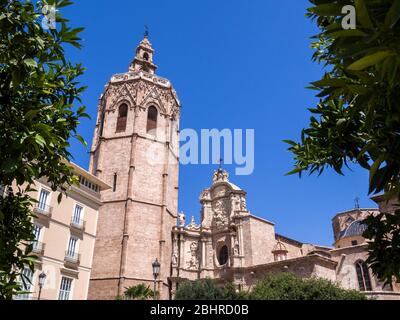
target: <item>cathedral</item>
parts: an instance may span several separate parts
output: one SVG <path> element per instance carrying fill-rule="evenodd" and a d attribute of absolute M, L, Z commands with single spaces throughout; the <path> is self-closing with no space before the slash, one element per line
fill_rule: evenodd
<path fill-rule="evenodd" d="M 331 280 L 344 288 L 361 290 L 379 299 L 400 299 L 400 284 L 385 285 L 375 278 L 365 262 L 367 255 L 367 246 L 362 234 L 364 229 L 360 221 L 368 215 L 378 213 L 378 209 L 355 209 L 337 214 L 333 219 L 334 243 L 332 247 L 303 243 L 275 232 L 275 224 L 252 214 L 246 201 L 246 192 L 231 182 L 228 173 L 221 168 L 210 175 L 210 186 L 201 192 L 201 222 L 198 226 L 194 219 L 188 219 L 178 211 L 179 171 L 179 138 L 180 102 L 170 81 L 157 75 L 153 48 L 146 33 L 136 50 L 136 54 L 126 73 L 114 75 L 107 84 L 99 100 L 97 121 L 91 150 L 90 173 L 110 185 L 111 189 L 102 191 L 92 269 L 89 290 L 89 299 L 114 299 L 123 293 L 126 287 L 144 283 L 152 288 L 153 284 L 152 263 L 156 258 L 160 264 L 160 274 L 155 284 L 161 299 L 171 299 L 179 284 L 185 281 L 210 277 L 220 283 L 233 282 L 238 289 L 248 290 L 268 273 L 292 272 L 304 278 L 319 277 Z M 378 196 L 375 200 L 380 206 L 387 205 Z M 155 154 L 161 161 L 152 161 Z"/>

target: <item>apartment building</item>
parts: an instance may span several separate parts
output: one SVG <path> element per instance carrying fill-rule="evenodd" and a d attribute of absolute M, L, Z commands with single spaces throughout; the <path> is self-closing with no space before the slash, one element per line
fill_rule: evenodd
<path fill-rule="evenodd" d="M 88 289 L 92 265 L 93 253 L 96 235 L 98 212 L 101 205 L 100 192 L 111 187 L 72 162 L 75 174 L 80 178 L 80 186 L 72 186 L 63 197 L 61 203 L 57 200 L 59 192 L 52 192 L 45 178 L 35 182 L 37 190 L 30 195 L 39 201 L 34 207 L 34 230 L 35 240 L 32 244 L 34 254 L 39 258 L 35 266 L 34 273 L 28 269 L 23 270 L 24 275 L 31 281 L 24 284 L 26 290 L 29 294 L 19 295 L 14 299 L 76 300 L 87 300 Z M 39 279 L 40 274 L 45 280 L 40 290 Z"/>

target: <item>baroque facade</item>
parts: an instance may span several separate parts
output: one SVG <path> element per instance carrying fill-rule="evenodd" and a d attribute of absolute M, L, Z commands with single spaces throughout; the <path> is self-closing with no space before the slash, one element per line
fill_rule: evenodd
<path fill-rule="evenodd" d="M 212 185 L 201 193 L 200 202 L 202 206 L 201 222 L 198 226 L 193 217 L 189 223 L 183 213 L 178 213 L 178 181 L 179 169 L 178 146 L 180 103 L 170 81 L 155 75 L 156 67 L 153 61 L 154 51 L 146 35 L 137 48 L 134 58 L 127 73 L 114 75 L 106 86 L 99 102 L 98 115 L 91 153 L 90 172 L 113 188 L 102 192 L 102 206 L 99 211 L 99 219 L 89 291 L 89 299 L 113 299 L 124 292 L 126 287 L 143 283 L 150 286 L 153 282 L 151 263 L 157 258 L 161 265 L 161 273 L 157 280 L 157 289 L 162 299 L 170 299 L 181 282 L 209 277 L 215 279 L 222 284 L 228 281 L 233 282 L 238 288 L 249 289 L 268 273 L 291 271 L 302 277 L 322 277 L 337 283 L 344 288 L 361 290 L 382 299 L 396 299 L 400 297 L 398 283 L 387 287 L 375 279 L 365 263 L 367 254 L 365 241 L 362 237 L 363 227 L 359 221 L 369 214 L 376 214 L 378 209 L 357 209 L 335 215 L 333 222 L 335 243 L 333 247 L 328 247 L 303 243 L 276 233 L 274 223 L 251 214 L 246 203 L 246 192 L 229 181 L 228 173 L 221 168 L 213 174 Z"/>
<path fill-rule="evenodd" d="M 251 214 L 246 203 L 246 192 L 229 181 L 228 173 L 220 169 L 214 173 L 212 185 L 201 193 L 200 200 L 202 206 L 200 226 L 195 224 L 194 217 L 186 226 L 184 213 L 179 215 L 177 226 L 173 228 L 172 274 L 170 279 L 172 284 L 172 295 L 181 282 L 209 277 L 221 283 L 232 282 L 240 289 L 247 290 L 269 273 L 292 272 L 303 278 L 319 277 L 330 280 L 343 288 L 365 291 L 368 295 L 380 299 L 400 299 L 400 285 L 394 282 L 386 286 L 375 277 L 365 263 L 367 256 L 367 244 L 361 233 L 365 230 L 361 221 L 369 215 L 378 213 L 379 209 L 355 209 L 337 214 L 333 219 L 334 243 L 333 247 L 303 243 L 276 233 L 274 223 Z M 382 206 L 385 202 L 381 198 L 374 199 Z"/>

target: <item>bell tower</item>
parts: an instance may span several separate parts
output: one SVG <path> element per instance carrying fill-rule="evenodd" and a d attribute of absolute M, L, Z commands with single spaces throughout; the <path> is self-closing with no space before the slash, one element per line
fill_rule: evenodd
<path fill-rule="evenodd" d="M 97 232 L 89 292 L 89 299 L 115 299 L 117 295 L 122 295 L 126 287 L 144 283 L 153 288 L 152 264 L 156 259 L 161 263 L 160 274 L 157 280 L 157 290 L 163 300 L 169 297 L 169 287 L 168 278 L 171 273 L 171 259 L 172 249 L 171 230 L 176 224 L 178 200 L 178 181 L 179 171 L 178 156 L 179 148 L 178 144 L 180 109 L 180 102 L 170 81 L 155 74 L 157 67 L 153 62 L 154 51 L 146 33 L 136 50 L 135 56 L 126 73 L 114 75 L 106 85 L 104 91 L 99 100 L 98 114 L 91 151 L 90 172 L 109 184 L 113 188 L 102 193 L 102 206 L 99 212 Z"/>

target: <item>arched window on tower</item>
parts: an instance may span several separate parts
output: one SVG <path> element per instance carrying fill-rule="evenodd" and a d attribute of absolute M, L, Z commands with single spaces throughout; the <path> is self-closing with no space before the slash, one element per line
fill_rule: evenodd
<path fill-rule="evenodd" d="M 123 103 L 124 104 L 120 105 L 118 113 L 117 126 L 116 131 L 118 132 L 122 132 L 126 130 L 127 118 L 128 112 L 128 108 L 127 104 Z"/>
<path fill-rule="evenodd" d="M 147 125 L 147 133 L 156 129 L 157 127 L 157 123 L 158 113 L 157 109 L 153 106 L 150 106 L 148 110 Z"/>
<path fill-rule="evenodd" d="M 146 61 L 149 61 L 149 55 L 146 51 L 143 55 L 143 59 Z"/>
<path fill-rule="evenodd" d="M 356 270 L 359 286 L 360 291 L 372 291 L 372 289 L 370 277 L 367 264 L 363 261 L 360 260 L 356 262 L 355 267 L 356 265 Z"/>

